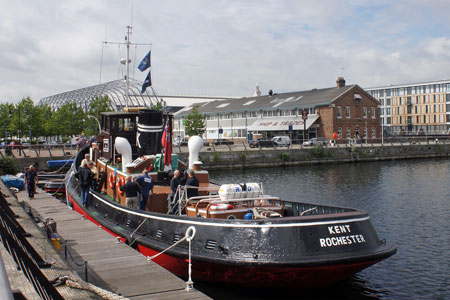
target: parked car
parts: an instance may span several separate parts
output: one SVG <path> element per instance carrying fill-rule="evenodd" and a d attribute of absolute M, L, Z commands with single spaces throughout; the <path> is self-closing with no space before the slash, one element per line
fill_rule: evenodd
<path fill-rule="evenodd" d="M 276 136 L 272 138 L 273 139 L 271 140 L 275 142 L 277 146 L 290 146 L 290 138 L 287 136 Z"/>
<path fill-rule="evenodd" d="M 320 144 L 324 145 L 322 146 L 327 146 L 328 142 L 327 138 L 319 137 L 317 138 L 313 138 L 307 141 L 303 142 L 303 145 L 306 146 L 314 146 Z"/>
<path fill-rule="evenodd" d="M 276 147 L 277 145 L 274 141 L 269 139 L 259 138 L 260 139 L 256 139 L 252 140 L 249 144 L 249 147 L 252 148 L 272 147 Z"/>
<path fill-rule="evenodd" d="M 23 145 L 19 142 L 14 141 L 10 142 L 9 146 L 14 149 L 15 148 L 19 148 Z"/>
<path fill-rule="evenodd" d="M 213 142 L 214 145 L 233 145 L 234 143 L 233 141 L 225 139 L 215 139 Z"/>

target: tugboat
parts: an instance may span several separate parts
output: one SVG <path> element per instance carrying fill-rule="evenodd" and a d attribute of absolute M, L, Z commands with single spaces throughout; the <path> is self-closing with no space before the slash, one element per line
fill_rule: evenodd
<path fill-rule="evenodd" d="M 198 196 L 188 198 L 182 186 L 179 190 L 178 209 L 174 211 L 169 197 L 171 193 L 169 183 L 175 169 L 183 171 L 188 167 L 179 162 L 176 155 L 172 155 L 171 170 L 161 169 L 163 159 L 161 141 L 164 129 L 169 135 L 169 143 L 172 130 L 172 117 L 160 111 L 144 109 L 134 111 L 102 113 L 102 129 L 97 139 L 77 154 L 65 180 L 67 200 L 73 209 L 146 256 L 150 257 L 168 250 L 153 260 L 178 276 L 188 278 L 188 258 L 192 259 L 192 279 L 248 286 L 312 288 L 333 284 L 346 278 L 396 253 L 396 248 L 378 237 L 367 212 L 356 209 L 293 202 L 268 195 L 260 183 L 230 184 L 218 185 L 211 182 L 207 171 L 202 169 L 199 159 L 199 152 L 203 144 L 201 137 L 192 137 L 189 141 L 189 168 L 193 170 L 199 182 Z M 119 189 L 128 175 L 140 175 L 146 168 L 155 184 L 145 210 L 126 207 L 125 196 Z M 97 182 L 91 189 L 87 207 L 82 206 L 80 190 L 75 175 L 87 153 L 97 169 Z M 183 243 L 167 249 L 181 239 L 190 227 L 196 230 L 190 245 Z M 164 153 L 170 156 L 170 149 Z"/>

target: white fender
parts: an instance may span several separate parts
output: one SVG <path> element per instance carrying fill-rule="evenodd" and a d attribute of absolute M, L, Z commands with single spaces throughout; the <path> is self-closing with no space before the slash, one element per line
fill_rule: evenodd
<path fill-rule="evenodd" d="M 130 144 L 127 139 L 120 137 L 116 137 L 115 142 L 115 148 L 120 155 L 121 153 L 122 159 L 122 171 L 126 173 L 126 166 L 132 162 L 132 149 Z"/>

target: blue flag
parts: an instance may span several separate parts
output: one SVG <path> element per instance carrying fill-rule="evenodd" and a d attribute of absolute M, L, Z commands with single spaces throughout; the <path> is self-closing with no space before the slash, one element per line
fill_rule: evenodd
<path fill-rule="evenodd" d="M 151 80 L 151 72 L 150 70 L 142 86 L 141 94 L 143 94 L 147 88 L 148 87 L 150 87 L 152 85 Z"/>
<path fill-rule="evenodd" d="M 143 59 L 138 66 L 138 69 L 142 72 L 149 68 L 150 66 L 150 59 L 151 51 L 148 52 L 148 53 Z"/>

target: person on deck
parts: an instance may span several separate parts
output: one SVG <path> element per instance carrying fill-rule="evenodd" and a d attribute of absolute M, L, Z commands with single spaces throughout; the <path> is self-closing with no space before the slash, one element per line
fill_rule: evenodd
<path fill-rule="evenodd" d="M 193 170 L 188 170 L 187 175 L 188 173 L 188 178 L 185 185 L 188 186 L 195 187 L 197 188 L 186 188 L 186 192 L 187 198 L 198 196 L 198 192 L 199 182 L 195 176 L 195 174 Z"/>
<path fill-rule="evenodd" d="M 34 198 L 35 191 L 37 180 L 37 174 L 36 170 L 33 165 L 30 165 L 28 169 L 26 170 L 24 179 L 26 187 L 27 187 L 28 195 L 29 199 Z"/>
<path fill-rule="evenodd" d="M 75 176 L 79 181 L 79 185 L 81 189 L 81 192 L 82 204 L 85 208 L 86 207 L 88 206 L 89 192 L 90 187 L 92 183 L 94 176 L 93 172 L 91 170 L 94 164 L 92 161 L 88 161 L 86 165 L 83 167 L 81 167 L 75 175 Z"/>
<path fill-rule="evenodd" d="M 146 210 L 146 208 L 149 196 L 152 194 L 154 184 L 152 179 L 148 174 L 148 170 L 145 169 L 142 173 L 142 176 L 138 177 L 136 181 L 141 187 L 141 198 L 139 202 L 139 209 L 144 210 Z"/>
<path fill-rule="evenodd" d="M 132 180 L 134 178 L 130 175 L 129 174 L 126 178 L 126 183 L 118 189 L 125 192 L 126 202 L 126 206 L 130 208 L 137 208 L 138 200 L 138 194 L 141 190 L 141 189 L 140 185 L 136 182 Z"/>
<path fill-rule="evenodd" d="M 180 172 L 179 170 L 175 170 L 174 173 L 174 175 L 170 182 L 170 186 L 172 193 L 170 197 L 171 212 L 176 212 L 178 208 L 178 203 L 179 195 L 177 192 L 178 187 L 181 183 Z"/>

